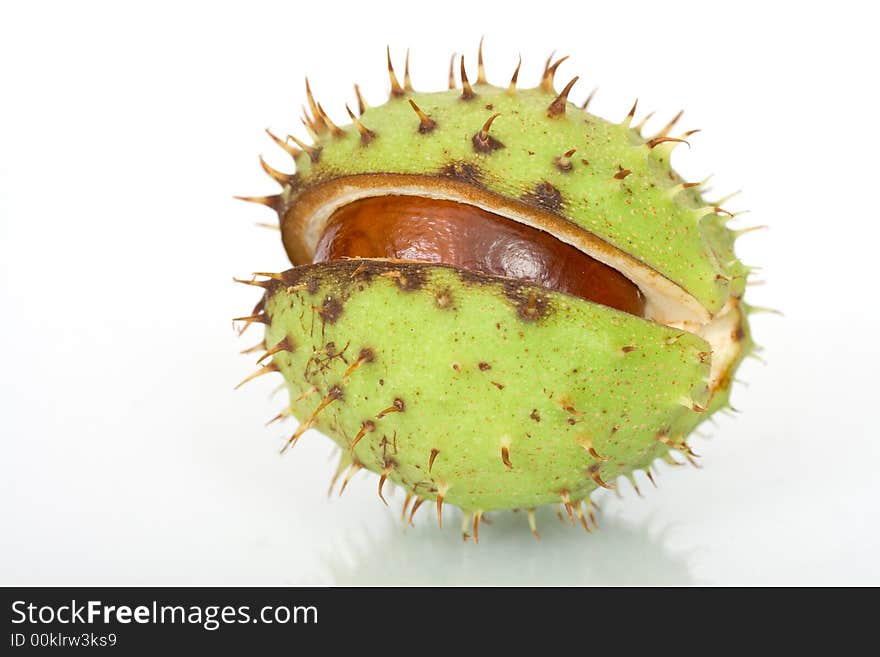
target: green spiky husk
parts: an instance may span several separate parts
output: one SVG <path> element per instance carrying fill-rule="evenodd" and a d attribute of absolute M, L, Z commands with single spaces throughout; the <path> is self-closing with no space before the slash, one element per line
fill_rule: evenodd
<path fill-rule="evenodd" d="M 430 194 L 432 182 L 454 181 L 493 198 L 550 214 L 599 238 L 671 281 L 694 298 L 707 317 L 728 313 L 733 353 L 712 379 L 713 349 L 699 334 L 636 317 L 562 293 L 438 265 L 360 260 L 301 265 L 270 281 L 259 309 L 267 326 L 265 344 L 289 388 L 292 414 L 302 423 L 294 438 L 313 425 L 343 447 L 342 466 L 352 463 L 381 474 L 420 499 L 437 499 L 476 512 L 588 499 L 591 492 L 676 451 L 691 459 L 686 437 L 701 421 L 728 404 L 732 374 L 752 345 L 742 296 L 748 271 L 735 256 L 726 213 L 704 201 L 697 186 L 686 186 L 668 163 L 673 148 L 681 142 L 645 138 L 625 120 L 617 125 L 563 103 L 564 113 L 547 113 L 556 93 L 539 88 L 515 91 L 479 84 L 472 99 L 462 99 L 461 92 L 405 93 L 363 113 L 361 130 L 352 125 L 330 131 L 324 118 L 310 117 L 316 144 L 295 155 L 296 174 L 268 172 L 285 187 L 279 196 L 257 199 L 279 212 L 286 247 L 294 262 L 305 264 L 298 223 L 289 220 L 307 200 L 340 183 L 382 175 L 410 176 Z M 473 137 L 488 118 L 497 113 L 491 128 L 493 149 L 478 149 Z M 432 128 L 423 131 L 410 99 L 431 118 Z"/>

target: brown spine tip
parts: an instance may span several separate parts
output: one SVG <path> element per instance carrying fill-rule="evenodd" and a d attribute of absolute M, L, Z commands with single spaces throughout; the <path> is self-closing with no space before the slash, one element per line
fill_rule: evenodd
<path fill-rule="evenodd" d="M 339 138 L 345 136 L 345 132 L 334 123 L 332 122 L 320 103 L 318 103 L 317 107 L 322 120 L 329 130 L 334 138 Z"/>
<path fill-rule="evenodd" d="M 583 448 L 587 451 L 590 456 L 599 461 L 604 462 L 608 461 L 608 457 L 602 457 L 593 446 L 591 439 L 589 437 L 581 439 L 580 443 Z"/>
<path fill-rule="evenodd" d="M 266 351 L 256 362 L 258 366 L 266 359 L 280 352 L 284 351 L 292 353 L 294 350 L 293 346 L 287 337 L 285 337 L 274 346 Z"/>
<path fill-rule="evenodd" d="M 400 97 L 405 95 L 405 91 L 401 86 L 395 74 L 391 60 L 390 51 L 390 47 L 386 47 L 387 63 L 388 72 L 391 86 L 390 97 Z"/>
<path fill-rule="evenodd" d="M 353 453 L 356 445 L 365 435 L 366 433 L 371 432 L 375 430 L 375 424 L 370 420 L 365 420 L 362 424 L 358 432 L 353 439 L 349 447 L 350 453 Z"/>
<path fill-rule="evenodd" d="M 671 142 L 680 143 L 686 143 L 690 149 L 690 144 L 685 139 L 669 137 L 656 137 L 650 139 L 645 142 L 649 149 L 652 149 L 659 145 L 663 143 Z"/>
<path fill-rule="evenodd" d="M 501 457 L 504 464 L 509 470 L 513 470 L 513 466 L 510 460 L 509 449 L 506 445 L 501 448 Z"/>
<path fill-rule="evenodd" d="M 237 384 L 234 389 L 237 390 L 247 383 L 263 375 L 279 371 L 279 369 L 273 362 L 260 368 Z"/>
<path fill-rule="evenodd" d="M 322 148 L 306 144 L 290 134 L 289 138 L 307 154 L 313 163 L 317 163 L 320 158 L 321 149 Z"/>
<path fill-rule="evenodd" d="M 430 454 L 428 465 L 428 472 L 431 473 L 436 458 L 440 452 L 438 448 L 432 448 Z"/>
<path fill-rule="evenodd" d="M 556 71 L 561 64 L 569 58 L 568 56 L 564 56 L 551 65 L 552 55 L 545 66 L 545 68 L 540 85 L 541 89 L 546 92 L 554 92 L 554 79 Z"/>
<path fill-rule="evenodd" d="M 374 358 L 374 353 L 372 349 L 368 348 L 364 348 L 360 352 L 357 358 L 347 369 L 343 375 L 342 379 L 343 383 L 347 383 L 353 373 L 365 362 L 373 362 Z"/>
<path fill-rule="evenodd" d="M 406 51 L 405 61 L 404 82 L 404 91 L 409 92 L 413 91 L 413 88 L 411 82 L 409 60 L 410 62 L 410 51 L 409 47 Z"/>
<path fill-rule="evenodd" d="M 410 503 L 413 497 L 412 493 L 407 492 L 405 497 L 404 502 L 401 513 L 401 522 L 405 524 L 406 522 L 406 514 Z"/>
<path fill-rule="evenodd" d="M 297 156 L 301 154 L 302 151 L 292 146 L 286 141 L 281 139 L 275 135 L 267 128 L 265 131 L 270 138 L 281 148 L 286 152 L 295 160 Z"/>
<path fill-rule="evenodd" d="M 588 108 L 598 90 L 598 87 L 594 87 L 580 108 L 585 112 Z"/>
<path fill-rule="evenodd" d="M 441 530 L 443 525 L 442 522 L 442 508 L 444 500 L 444 496 L 438 493 L 436 501 L 436 506 L 438 522 L 438 526 Z"/>
<path fill-rule="evenodd" d="M 620 165 L 618 165 L 618 171 L 614 174 L 613 178 L 618 180 L 622 180 L 632 173 L 632 170 L 626 169 Z"/>
<path fill-rule="evenodd" d="M 417 498 L 416 502 L 413 505 L 410 513 L 409 520 L 409 525 L 414 527 L 413 519 L 416 512 L 419 508 L 424 502 L 424 498 Z"/>
<path fill-rule="evenodd" d="M 263 425 L 267 427 L 276 422 L 292 415 L 292 411 L 289 407 L 285 407 L 284 409 L 268 421 Z"/>
<path fill-rule="evenodd" d="M 494 121 L 501 114 L 497 113 L 489 117 L 478 132 L 473 135 L 472 139 L 472 143 L 475 151 L 482 153 L 487 153 L 504 147 L 504 144 L 489 134 L 489 131 Z"/>
<path fill-rule="evenodd" d="M 588 473 L 595 483 L 601 487 L 606 489 L 613 490 L 615 486 L 609 484 L 602 480 L 599 472 L 599 468 L 598 464 L 594 464 L 588 468 Z"/>
<path fill-rule="evenodd" d="M 262 168 L 271 178 L 281 186 L 284 187 L 290 184 L 295 178 L 295 174 L 289 174 L 276 170 L 266 163 L 262 156 L 260 156 L 259 161 Z"/>
<path fill-rule="evenodd" d="M 634 474 L 630 474 L 628 478 L 636 493 L 638 497 L 643 498 L 645 497 L 641 492 L 637 482 L 635 478 Z"/>
<path fill-rule="evenodd" d="M 537 527 L 534 507 L 527 510 L 528 520 L 531 531 L 537 540 L 541 539 L 540 533 L 538 532 Z"/>
<path fill-rule="evenodd" d="M 561 501 L 569 518 L 570 524 L 573 525 L 574 523 L 574 519 L 570 496 L 569 491 L 562 491 L 560 494 Z"/>
<path fill-rule="evenodd" d="M 311 116 L 305 106 L 301 106 L 302 114 L 300 120 L 312 139 L 316 139 L 319 137 L 319 133 L 323 131 L 323 126 L 319 125 Z"/>
<path fill-rule="evenodd" d="M 432 132 L 436 126 L 436 122 L 424 113 L 412 99 L 409 99 L 409 103 L 419 119 L 420 123 L 417 131 L 421 134 L 426 134 Z"/>
<path fill-rule="evenodd" d="M 354 84 L 354 89 L 356 96 L 358 107 L 358 114 L 363 115 L 366 110 L 366 104 L 363 97 L 358 84 Z"/>
<path fill-rule="evenodd" d="M 588 449 L 588 453 L 594 458 L 600 461 L 605 462 L 609 459 L 607 457 L 603 457 L 598 453 L 594 447 L 590 446 Z"/>
<path fill-rule="evenodd" d="M 242 196 L 234 196 L 235 199 L 252 203 L 256 203 L 270 208 L 278 212 L 279 212 L 282 206 L 282 200 L 280 195 L 271 195 L 269 196 L 250 197 Z"/>
<path fill-rule="evenodd" d="M 373 141 L 377 137 L 376 133 L 364 126 L 361 122 L 354 114 L 347 104 L 346 109 L 349 115 L 360 134 L 361 144 L 366 145 Z"/>
<path fill-rule="evenodd" d="M 255 353 L 266 349 L 264 340 L 261 340 L 260 342 L 250 347 L 243 349 L 239 353 L 243 355 L 247 355 Z"/>
<path fill-rule="evenodd" d="M 621 124 L 628 127 L 635 114 L 637 107 L 638 103 L 638 99 L 636 99 L 633 105 L 628 113 Z"/>
<path fill-rule="evenodd" d="M 550 54 L 545 62 L 544 68 L 543 70 L 542 77 L 546 74 L 553 59 L 555 55 L 556 51 L 555 50 L 550 53 Z"/>
<path fill-rule="evenodd" d="M 388 507 L 388 503 L 383 494 L 383 488 L 386 480 L 392 469 L 392 465 L 388 465 L 382 472 L 379 480 L 378 487 L 378 495 L 382 502 Z"/>
<path fill-rule="evenodd" d="M 573 166 L 571 158 L 578 149 L 574 148 L 567 151 L 562 155 L 555 159 L 555 165 L 557 169 L 563 172 L 567 172 L 572 170 Z"/>
<path fill-rule="evenodd" d="M 476 96 L 468 80 L 464 62 L 464 56 L 462 55 L 460 59 L 460 73 L 463 91 L 462 90 L 461 98 L 466 101 L 471 100 L 476 97 Z"/>
<path fill-rule="evenodd" d="M 654 116 L 655 112 L 653 111 L 647 114 L 634 128 L 640 135 L 642 130 L 648 121 Z"/>
<path fill-rule="evenodd" d="M 585 504 L 590 520 L 597 529 L 599 527 L 598 523 L 593 512 L 594 507 L 599 510 L 602 508 L 596 503 L 589 499 L 585 500 Z"/>
<path fill-rule="evenodd" d="M 323 123 L 321 115 L 311 89 L 308 78 L 306 76 L 305 81 L 306 93 L 309 106 L 311 110 L 311 116 L 306 112 L 306 119 L 311 128 L 318 134 L 324 132 L 328 127 Z"/>
<path fill-rule="evenodd" d="M 581 524 L 584 528 L 587 534 L 592 533 L 586 519 L 585 515 L 582 509 L 582 502 L 579 501 L 575 508 L 575 512 Z"/>
<path fill-rule="evenodd" d="M 473 535 L 474 543 L 478 545 L 479 539 L 479 524 L 482 517 L 482 511 L 474 511 L 473 520 Z"/>
<path fill-rule="evenodd" d="M 299 425 L 294 433 L 280 450 L 282 454 L 296 443 L 303 434 L 315 425 L 318 415 L 332 402 L 343 398 L 342 390 L 338 385 L 334 385 L 329 389 L 328 393 L 312 413 L 310 417 Z M 343 489 L 346 486 L 344 482 Z"/>
<path fill-rule="evenodd" d="M 521 55 L 519 55 L 518 63 L 512 76 L 508 88 L 507 93 L 510 95 L 515 95 L 516 91 L 516 87 L 520 70 L 521 69 L 522 59 Z"/>
<path fill-rule="evenodd" d="M 577 75 L 571 80 L 570 80 L 560 93 L 549 106 L 547 111 L 548 117 L 557 117 L 565 114 L 568 96 L 572 88 L 579 78 Z"/>
<path fill-rule="evenodd" d="M 688 456 L 696 458 L 700 458 L 700 454 L 695 453 L 692 449 L 686 442 L 682 442 L 681 446 L 681 450 Z"/>
<path fill-rule="evenodd" d="M 348 484 L 351 480 L 363 466 L 358 463 L 352 463 L 349 468 L 343 480 L 343 482 L 338 495 L 341 497 Z"/>
<path fill-rule="evenodd" d="M 233 321 L 242 321 L 248 323 L 252 323 L 256 322 L 258 323 L 269 324 L 269 318 L 264 314 L 255 314 L 253 315 L 233 318 Z"/>
<path fill-rule="evenodd" d="M 681 110 L 654 136 L 654 138 L 663 137 L 667 136 L 672 129 L 677 123 L 683 115 L 684 110 Z"/>
<path fill-rule="evenodd" d="M 484 37 L 481 37 L 479 44 L 478 51 L 478 73 L 477 77 L 476 84 L 487 84 L 487 80 L 485 72 L 484 62 L 483 57 L 483 47 Z"/>
<path fill-rule="evenodd" d="M 454 63 L 457 53 L 452 53 L 450 60 L 448 75 L 448 89 L 452 90 L 456 88 L 456 85 L 454 75 Z"/>
<path fill-rule="evenodd" d="M 391 406 L 379 412 L 376 417 L 380 419 L 386 415 L 391 413 L 402 412 L 405 410 L 405 404 L 403 400 L 397 397 L 393 402 Z"/>

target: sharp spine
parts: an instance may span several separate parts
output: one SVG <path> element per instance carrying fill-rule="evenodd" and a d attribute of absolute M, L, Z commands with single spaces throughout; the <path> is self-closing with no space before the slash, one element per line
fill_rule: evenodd
<path fill-rule="evenodd" d="M 302 153 L 302 151 L 292 146 L 286 141 L 281 139 L 275 135 L 267 128 L 265 131 L 270 138 L 281 148 L 287 152 L 291 157 L 295 161 L 298 156 Z"/>
<path fill-rule="evenodd" d="M 358 114 L 363 115 L 367 108 L 366 104 L 363 97 L 358 84 L 354 84 L 354 89 L 358 105 Z"/>
<path fill-rule="evenodd" d="M 267 196 L 250 197 L 244 196 L 234 196 L 233 198 L 246 202 L 255 203 L 268 207 L 278 212 L 282 206 L 282 197 L 279 195 L 271 195 Z"/>
<path fill-rule="evenodd" d="M 454 63 L 457 53 L 454 52 L 451 56 L 450 60 L 448 76 L 448 89 L 452 90 L 456 88 L 454 73 Z"/>
<path fill-rule="evenodd" d="M 332 121 L 324 110 L 321 104 L 319 102 L 317 106 L 321 116 L 322 120 L 328 128 L 334 138 L 345 137 L 345 132 Z"/>
<path fill-rule="evenodd" d="M 273 347 L 265 352 L 256 362 L 257 365 L 260 365 L 262 361 L 282 351 L 293 352 L 293 348 L 286 336 Z"/>
<path fill-rule="evenodd" d="M 409 99 L 409 103 L 419 119 L 420 123 L 417 131 L 421 134 L 426 134 L 432 132 L 436 126 L 436 122 L 423 112 L 415 102 L 411 99 Z"/>
<path fill-rule="evenodd" d="M 236 385 L 234 389 L 237 390 L 247 383 L 263 375 L 279 371 L 278 367 L 273 363 L 268 364 L 270 365 L 263 366 Z"/>
<path fill-rule="evenodd" d="M 362 144 L 366 145 L 373 141 L 377 137 L 376 133 L 364 126 L 361 122 L 354 114 L 348 105 L 345 105 L 346 109 L 348 113 L 359 133 Z"/>
<path fill-rule="evenodd" d="M 461 99 L 467 101 L 476 97 L 476 96 L 468 80 L 465 67 L 463 54 L 460 59 L 460 73 L 463 91 L 462 90 Z"/>
<path fill-rule="evenodd" d="M 638 99 L 636 99 L 633 105 L 628 113 L 622 122 L 621 125 L 628 128 L 636 112 L 638 103 Z"/>
<path fill-rule="evenodd" d="M 553 56 L 552 54 L 545 65 L 545 69 L 542 76 L 540 87 L 545 92 L 554 92 L 554 79 L 556 71 L 561 64 L 569 58 L 569 56 L 562 57 L 551 65 L 550 63 Z"/>
<path fill-rule="evenodd" d="M 259 156 L 260 165 L 265 172 L 276 182 L 282 187 L 289 185 L 295 180 L 297 174 L 288 174 L 275 169 L 266 163 L 262 156 Z"/>
<path fill-rule="evenodd" d="M 308 77 L 305 78 L 305 83 L 307 99 L 311 112 L 311 117 L 307 112 L 306 115 L 307 122 L 314 131 L 319 134 L 323 133 L 329 127 L 324 124 L 316 102 L 311 89 Z"/>
<path fill-rule="evenodd" d="M 390 97 L 401 97 L 405 95 L 405 91 L 399 82 L 394 71 L 390 54 L 390 47 L 388 45 L 386 49 L 388 72 L 391 86 Z"/>
<path fill-rule="evenodd" d="M 410 52 L 409 47 L 406 51 L 405 61 L 404 82 L 403 87 L 405 92 L 412 92 L 413 88 L 411 83 L 409 62 L 410 60 Z"/>
<path fill-rule="evenodd" d="M 594 87 L 584 102 L 581 106 L 581 110 L 586 111 L 598 91 L 598 87 Z"/>
<path fill-rule="evenodd" d="M 484 62 L 483 57 L 483 47 L 484 37 L 481 37 L 479 44 L 478 51 L 478 72 L 477 77 L 476 84 L 487 84 L 487 80 L 485 72 Z"/>
<path fill-rule="evenodd" d="M 510 81 L 507 91 L 508 95 L 516 95 L 516 87 L 520 70 L 521 69 L 522 59 L 521 55 L 519 55 L 518 62 Z"/>
<path fill-rule="evenodd" d="M 418 497 L 416 501 L 413 505 L 410 513 L 409 520 L 409 525 L 414 526 L 413 518 L 416 512 L 419 508 L 424 502 L 424 498 Z"/>
<path fill-rule="evenodd" d="M 527 510 L 528 521 L 530 529 L 533 534 L 537 540 L 541 540 L 541 536 L 537 529 L 536 519 L 535 514 L 535 508 L 531 508 Z"/>
<path fill-rule="evenodd" d="M 312 162 L 315 163 L 320 159 L 321 148 L 316 146 L 306 144 L 290 134 L 289 138 L 307 154 Z"/>
<path fill-rule="evenodd" d="M 565 114 L 568 96 L 574 84 L 578 81 L 579 77 L 575 76 L 568 83 L 549 106 L 547 112 L 548 116 L 553 117 L 561 116 Z"/>
<path fill-rule="evenodd" d="M 386 481 L 389 475 L 393 469 L 393 465 L 386 465 L 381 474 L 378 485 L 378 495 L 382 502 L 388 507 L 388 503 L 383 494 L 383 488 Z"/>
<path fill-rule="evenodd" d="M 654 138 L 667 136 L 674 126 L 675 126 L 682 116 L 685 110 L 680 110 L 659 132 L 654 135 Z"/>

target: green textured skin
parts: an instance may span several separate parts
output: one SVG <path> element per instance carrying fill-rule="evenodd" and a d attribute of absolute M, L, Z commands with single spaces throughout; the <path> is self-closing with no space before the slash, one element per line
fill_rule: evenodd
<path fill-rule="evenodd" d="M 580 226 L 651 267 L 690 293 L 712 315 L 732 305 L 741 311 L 732 330 L 734 356 L 713 388 L 709 388 L 712 347 L 697 335 L 561 293 L 439 265 L 352 259 L 298 267 L 260 283 L 267 290 L 254 315 L 267 324 L 264 345 L 290 388 L 290 412 L 302 423 L 294 438 L 311 425 L 331 437 L 344 450 L 339 470 L 352 463 L 383 475 L 421 500 L 438 498 L 473 513 L 587 499 L 597 487 L 649 466 L 675 449 L 692 458 L 685 438 L 697 425 L 728 404 L 732 374 L 753 345 L 747 322 L 748 307 L 741 300 L 748 269 L 734 255 L 735 233 L 726 227 L 727 215 L 703 201 L 697 187 L 681 188 L 682 179 L 668 165 L 674 143 L 651 143 L 626 121 L 616 125 L 567 104 L 564 115 L 547 115 L 556 93 L 539 88 L 515 91 L 477 83 L 473 100 L 462 100 L 460 89 L 434 93 L 408 92 L 366 112 L 359 119 L 376 136 L 365 143 L 355 126 L 343 126 L 336 136 L 313 116 L 315 148 L 295 155 L 296 173 L 272 175 L 284 186 L 281 195 L 254 200 L 272 206 L 283 219 L 300 197 L 330 181 L 363 174 L 389 173 L 444 177 L 452 165 L 476 174 L 472 184 L 499 197 L 541 207 L 535 187 L 548 183 L 559 191 L 562 204 L 542 207 Z M 473 148 L 472 136 L 497 112 L 489 134 L 505 146 L 486 153 Z M 422 135 L 410 98 L 437 124 Z M 557 158 L 575 147 L 569 171 L 557 166 Z M 351 451 L 351 442 L 368 420 L 373 426 Z M 382 414 L 400 399 L 404 410 Z M 621 168 L 631 171 L 623 179 L 614 178 Z"/>
<path fill-rule="evenodd" d="M 728 254 L 729 230 L 724 227 L 725 217 L 712 211 L 693 188 L 670 197 L 670 190 L 682 180 L 669 168 L 669 156 L 677 142 L 669 142 L 650 148 L 643 137 L 625 121 L 617 125 L 583 111 L 569 103 L 563 116 L 548 117 L 548 107 L 556 95 L 537 88 L 520 90 L 510 96 L 505 89 L 483 84 L 474 86 L 477 97 L 465 102 L 459 90 L 430 93 L 411 93 L 365 111 L 360 121 L 378 136 L 368 144 L 362 144 L 357 129 L 346 125 L 344 137 L 319 136 L 320 155 L 316 163 L 303 153 L 296 160 L 298 176 L 286 200 L 292 204 L 301 190 L 334 178 L 365 173 L 435 174 L 453 162 L 471 163 L 479 169 L 482 185 L 491 192 L 514 199 L 532 196 L 537 183 L 548 182 L 560 191 L 564 203 L 560 214 L 650 266 L 688 291 L 714 314 L 732 294 L 741 295 L 745 280 L 742 264 Z M 489 133 L 506 147 L 487 153 L 476 152 L 470 139 L 494 113 L 500 113 Z M 409 103 L 411 97 L 438 125 L 426 135 L 418 132 L 419 120 Z M 555 165 L 556 158 L 575 147 L 571 171 L 560 171 Z M 632 172 L 622 180 L 613 178 L 620 166 Z"/>
<path fill-rule="evenodd" d="M 708 344 L 696 336 L 565 294 L 466 273 L 443 266 L 346 261 L 289 270 L 285 282 L 271 286 L 265 309 L 271 320 L 265 342 L 270 348 L 286 337 L 293 350 L 275 354 L 275 361 L 287 381 L 294 400 L 315 386 L 317 391 L 291 406 L 297 418 L 307 419 L 335 384 L 344 394 L 319 414 L 316 426 L 347 450 L 363 421 L 373 420 L 376 429 L 358 442 L 354 453 L 361 464 L 377 472 L 394 463 L 389 479 L 432 500 L 439 481 L 451 486 L 444 500 L 466 509 L 530 508 L 557 501 L 565 490 L 573 500 L 583 499 L 598 486 L 588 472 L 593 465 L 606 483 L 637 468 L 644 468 L 669 448 L 656 438 L 661 430 L 677 443 L 703 418 L 681 404 L 682 397 L 705 403 Z M 374 359 L 363 363 L 343 382 L 344 373 L 365 347 L 373 351 Z M 531 292 L 540 316 L 531 320 L 521 316 Z M 404 411 L 376 417 L 397 399 L 405 401 Z M 509 440 L 510 470 L 501 459 L 501 446 Z M 587 438 L 605 463 L 589 455 L 582 442 Z M 429 474 L 428 465 L 432 449 L 440 450 Z M 401 273 L 406 280 L 384 276 L 385 272 Z"/>

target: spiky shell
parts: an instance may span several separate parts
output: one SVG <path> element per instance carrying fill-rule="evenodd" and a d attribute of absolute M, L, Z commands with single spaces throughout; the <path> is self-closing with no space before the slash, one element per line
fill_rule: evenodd
<path fill-rule="evenodd" d="M 674 450 L 693 456 L 685 440 L 694 427 L 727 402 L 732 374 L 750 346 L 743 294 L 746 270 L 733 253 L 734 233 L 726 227 L 727 213 L 702 199 L 698 186 L 684 182 L 669 166 L 670 151 L 688 136 L 669 137 L 670 126 L 648 138 L 631 126 L 633 111 L 620 123 L 612 123 L 577 108 L 566 99 L 572 82 L 559 94 L 553 89 L 554 66 L 548 66 L 540 86 L 524 90 L 491 86 L 482 80 L 443 92 L 418 93 L 392 79 L 392 95 L 384 105 L 364 110 L 349 126 L 337 126 L 307 92 L 313 114 L 306 119 L 315 143 L 282 144 L 295 159 L 296 172 L 288 175 L 263 166 L 283 187 L 281 195 L 259 199 L 279 212 L 284 245 L 296 267 L 261 283 L 267 290 L 253 318 L 266 323 L 265 345 L 273 359 L 267 369 L 281 371 L 290 390 L 290 411 L 302 422 L 291 440 L 315 426 L 343 447 L 343 466 L 366 467 L 420 498 L 453 504 L 473 513 L 559 502 L 576 507 L 594 491 Z M 575 297 L 507 279 L 484 276 L 440 265 L 382 260 L 355 260 L 308 264 L 324 225 L 336 209 L 360 197 L 405 194 L 461 201 L 545 230 L 621 271 L 640 287 L 649 302 L 644 319 Z"/>

